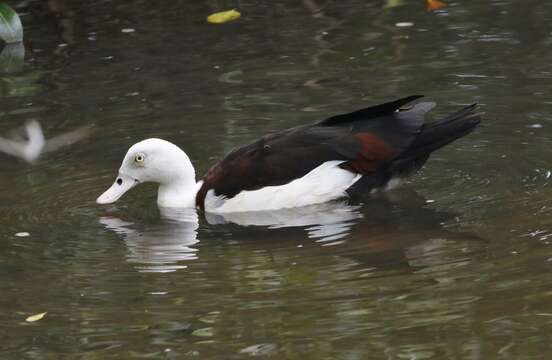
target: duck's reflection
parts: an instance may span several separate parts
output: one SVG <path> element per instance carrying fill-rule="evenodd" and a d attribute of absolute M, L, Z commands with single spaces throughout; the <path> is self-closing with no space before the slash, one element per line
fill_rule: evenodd
<path fill-rule="evenodd" d="M 194 209 L 179 209 L 175 210 L 162 212 L 163 221 L 157 224 L 139 227 L 132 223 L 124 221 L 114 217 L 102 217 L 99 222 L 107 228 L 122 235 L 128 250 L 127 258 L 128 262 L 137 264 L 138 270 L 144 272 L 172 272 L 186 267 L 181 261 L 197 259 L 197 249 L 193 245 L 197 243 L 198 215 Z"/>
<path fill-rule="evenodd" d="M 316 239 L 320 241 L 329 241 L 338 239 L 344 237 L 349 233 L 351 228 L 357 221 L 363 217 L 360 211 L 360 206 L 349 205 L 345 202 L 331 202 L 327 203 L 297 208 L 283 209 L 270 211 L 247 212 L 222 214 L 213 214 L 207 213 L 205 216 L 208 223 L 212 225 L 217 225 L 230 223 L 242 226 L 254 226 L 265 227 L 272 229 L 298 227 L 305 228 L 309 238 Z"/>
<path fill-rule="evenodd" d="M 242 214 L 227 214 L 224 218 L 212 217 L 206 219 L 212 224 L 219 224 L 212 229 L 221 235 L 230 233 L 233 239 L 240 241 L 241 249 L 245 250 L 268 252 L 294 248 L 298 246 L 309 249 L 309 255 L 322 254 L 331 254 L 354 260 L 362 267 L 391 270 L 417 271 L 421 268 L 439 263 L 461 261 L 471 254 L 485 249 L 485 243 L 478 236 L 465 231 L 459 214 L 441 210 L 432 201 L 428 202 L 425 198 L 410 188 L 402 188 L 387 192 L 364 196 L 362 204 L 352 205 L 345 203 L 330 203 L 315 207 L 274 212 Z M 243 225 L 258 225 L 245 227 Z"/>
<path fill-rule="evenodd" d="M 170 272 L 187 267 L 182 262 L 188 260 L 195 260 L 198 256 L 198 250 L 194 245 L 198 243 L 197 232 L 199 224 L 197 212 L 193 209 L 160 208 L 162 222 L 152 225 L 139 225 L 113 217 L 101 217 L 100 222 L 108 229 L 122 235 L 128 250 L 127 261 L 138 264 L 139 271 L 148 272 Z M 308 207 L 273 211 L 239 213 L 220 215 L 216 214 L 206 214 L 206 220 L 210 225 L 233 224 L 251 233 L 254 228 L 266 231 L 279 228 L 296 228 L 308 237 L 321 241 L 333 240 L 347 236 L 351 228 L 362 216 L 358 206 L 349 205 L 343 202 L 337 202 Z"/>
<path fill-rule="evenodd" d="M 485 242 L 475 234 L 465 231 L 459 214 L 448 211 L 439 210 L 435 205 L 429 205 L 426 199 L 411 189 L 405 188 L 379 194 L 377 197 L 370 197 L 362 209 L 365 219 L 353 228 L 345 243 L 341 248 L 338 254 L 356 260 L 360 263 L 371 267 L 385 269 L 402 269 L 406 271 L 416 271 L 424 267 L 440 264 L 462 261 L 470 257 L 473 252 L 478 252 L 485 249 Z"/>
<path fill-rule="evenodd" d="M 455 215 L 437 210 L 427 205 L 425 200 L 412 190 L 391 192 L 378 196 L 367 197 L 364 205 L 353 205 L 346 202 L 335 202 L 306 207 L 273 211 L 221 214 L 204 214 L 208 224 L 201 231 L 204 242 L 219 241 L 230 233 L 233 241 L 240 241 L 243 251 L 256 250 L 261 246 L 264 252 L 273 249 L 292 248 L 305 246 L 316 252 L 324 252 L 328 245 L 340 245 L 339 249 L 333 248 L 332 253 L 354 259 L 369 266 L 390 268 L 423 266 L 422 258 L 434 262 L 452 255 L 446 251 L 437 253 L 434 247 L 445 248 L 451 243 L 462 243 L 476 238 L 470 234 L 447 230 L 443 224 L 453 224 Z M 103 217 L 99 220 L 105 227 L 122 235 L 128 250 L 128 261 L 137 264 L 139 271 L 156 272 L 169 272 L 188 267 L 185 261 L 198 259 L 199 251 L 197 247 L 199 221 L 197 212 L 192 209 L 177 209 L 161 208 L 161 221 L 155 224 L 140 225 L 131 223 L 112 217 Z M 421 256 L 420 252 L 432 254 L 438 258 Z"/>

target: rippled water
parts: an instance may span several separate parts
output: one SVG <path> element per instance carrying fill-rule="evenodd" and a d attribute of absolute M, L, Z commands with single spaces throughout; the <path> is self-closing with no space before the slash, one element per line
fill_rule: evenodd
<path fill-rule="evenodd" d="M 544 1 L 449 1 L 445 9 L 429 12 L 424 1 L 291 1 L 189 2 L 36 0 L 10 2 L 21 15 L 25 30 L 24 59 L 17 64 L 18 48 L 0 75 L 0 136 L 5 137 L 31 119 L 39 120 L 47 139 L 88 126 L 93 132 L 83 140 L 47 153 L 31 164 L 1 153 L 0 184 L 0 359 L 21 359 L 242 358 L 367 359 L 548 359 L 552 354 L 550 335 L 552 328 L 552 191 L 550 187 L 552 143 L 551 5 Z M 403 188 L 383 194 L 302 209 L 217 216 L 156 208 L 154 186 L 141 185 L 113 206 L 97 206 L 93 200 L 111 183 L 127 146 L 146 137 L 163 137 L 184 147 L 200 174 L 230 149 L 266 133 L 418 92 L 439 103 L 431 117 L 441 117 L 462 105 L 477 102 L 487 114 L 480 130 L 434 154 L 423 170 Z M 242 19 L 219 27 L 205 23 L 206 14 L 232 7 L 241 9 Z M 25 317 L 47 311 L 44 319 L 30 324 Z"/>

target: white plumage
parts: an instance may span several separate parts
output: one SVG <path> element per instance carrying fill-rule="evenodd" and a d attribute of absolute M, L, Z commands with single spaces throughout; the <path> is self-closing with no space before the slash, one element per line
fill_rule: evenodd
<path fill-rule="evenodd" d="M 284 208 L 299 207 L 326 202 L 347 196 L 346 190 L 362 177 L 338 166 L 344 161 L 327 161 L 302 177 L 280 186 L 268 186 L 258 190 L 243 191 L 228 200 L 221 196 L 216 196 L 213 190 L 209 190 L 205 199 L 205 208 L 206 212 L 221 213 L 267 210 L 272 210 Z"/>

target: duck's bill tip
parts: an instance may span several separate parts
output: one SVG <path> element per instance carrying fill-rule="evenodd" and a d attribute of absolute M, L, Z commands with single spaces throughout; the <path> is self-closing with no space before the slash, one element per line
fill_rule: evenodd
<path fill-rule="evenodd" d="M 96 199 L 96 203 L 102 205 L 108 204 L 112 204 L 113 203 L 117 201 L 115 199 L 111 199 L 106 196 L 105 197 L 105 193 L 101 195 Z"/>
<path fill-rule="evenodd" d="M 96 203 L 101 205 L 110 204 L 115 202 L 123 195 L 129 190 L 136 185 L 137 181 L 127 176 L 119 175 L 111 187 L 108 189 L 96 199 Z"/>

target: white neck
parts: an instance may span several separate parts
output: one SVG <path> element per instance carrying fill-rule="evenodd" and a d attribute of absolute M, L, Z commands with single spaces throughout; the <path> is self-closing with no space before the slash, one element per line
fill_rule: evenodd
<path fill-rule="evenodd" d="M 183 182 L 175 181 L 173 182 L 159 185 L 158 191 L 157 204 L 161 207 L 172 207 L 195 208 L 196 204 L 196 194 L 199 188 L 195 182 Z"/>
<path fill-rule="evenodd" d="M 170 153 L 165 154 L 162 161 L 168 161 L 165 163 L 160 160 L 158 165 L 162 170 L 164 175 L 159 183 L 157 203 L 160 207 L 171 207 L 192 208 L 196 208 L 196 194 L 200 186 L 196 183 L 195 176 L 195 170 L 188 156 L 180 149 L 175 146 Z"/>

